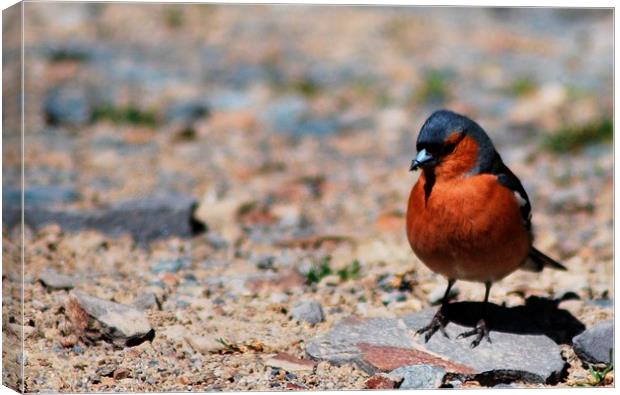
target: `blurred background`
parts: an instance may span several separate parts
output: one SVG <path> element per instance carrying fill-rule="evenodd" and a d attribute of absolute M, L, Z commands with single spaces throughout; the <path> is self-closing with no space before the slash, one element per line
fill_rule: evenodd
<path fill-rule="evenodd" d="M 539 248 L 566 263 L 572 271 L 539 277 L 529 273 L 515 274 L 494 288 L 494 296 L 519 304 L 530 294 L 559 297 L 571 292 L 584 301 L 612 299 L 613 47 L 613 12 L 605 9 L 499 8 L 439 8 L 417 7 L 68 3 L 26 3 L 25 8 L 25 188 L 33 225 L 28 232 L 27 296 L 53 306 L 55 298 L 34 282 L 41 269 L 50 267 L 69 276 L 96 276 L 83 289 L 122 303 L 149 288 L 168 303 L 163 311 L 179 309 L 182 285 L 212 288 L 210 300 L 221 294 L 229 317 L 247 317 L 247 309 L 273 304 L 269 281 L 247 291 L 248 278 L 294 270 L 304 281 L 278 293 L 285 295 L 279 303 L 291 303 L 310 294 L 322 301 L 329 323 L 347 314 L 376 315 L 421 309 L 444 282 L 421 265 L 408 248 L 404 232 L 405 200 L 418 175 L 407 172 L 421 123 L 436 109 L 447 108 L 472 117 L 490 134 L 503 158 L 523 182 L 531 198 Z M 113 239 L 85 230 L 83 217 L 123 202 L 156 198 L 171 204 L 193 198 L 192 218 L 205 226 L 202 236 L 187 240 L 187 231 L 165 233 L 172 238 L 137 250 L 133 239 Z M 20 160 L 19 28 L 17 20 L 4 17 L 3 208 L 19 206 Z M 78 380 L 52 384 L 41 377 L 30 382 L 31 389 L 52 388 L 106 390 Z M 192 264 L 173 270 L 174 282 L 154 268 L 161 259 L 187 258 Z M 5 211 L 5 255 L 17 254 L 19 245 Z M 308 331 L 273 335 L 292 351 Z M 52 212 L 65 218 L 66 227 L 36 221 Z M 267 384 L 240 384 L 222 379 L 222 388 L 272 388 Z M 482 289 L 464 284 L 461 297 L 481 298 Z M 54 322 L 50 312 L 28 312 L 36 322 Z M 310 388 L 318 388 L 340 376 L 332 371 Z M 43 349 L 54 347 L 54 341 L 43 337 L 37 340 Z M 336 388 L 356 388 L 356 382 L 336 381 Z M 263 333 L 255 327 L 245 333 Z"/>

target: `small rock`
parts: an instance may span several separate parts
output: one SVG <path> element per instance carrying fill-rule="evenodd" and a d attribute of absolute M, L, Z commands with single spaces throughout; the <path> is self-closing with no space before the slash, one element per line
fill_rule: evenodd
<path fill-rule="evenodd" d="M 446 370 L 440 367 L 425 365 L 413 365 L 411 366 L 404 366 L 396 369 L 390 372 L 390 376 L 403 378 L 399 389 L 425 389 L 438 388 L 442 385 L 443 379 L 446 373 Z"/>
<path fill-rule="evenodd" d="M 295 357 L 287 353 L 282 352 L 270 357 L 265 360 L 265 365 L 273 367 L 282 369 L 288 372 L 308 372 L 313 371 L 314 367 L 316 366 L 316 362 L 308 360 L 303 360 Z"/>
<path fill-rule="evenodd" d="M 190 268 L 191 264 L 191 259 L 186 257 L 176 259 L 168 260 L 162 260 L 151 268 L 152 273 L 175 273 L 182 269 Z"/>
<path fill-rule="evenodd" d="M 291 312 L 294 319 L 307 322 L 311 324 L 316 324 L 323 321 L 325 319 L 322 307 L 320 303 L 314 300 L 306 300 L 300 302 L 294 306 Z"/>
<path fill-rule="evenodd" d="M 67 290 L 72 289 L 75 285 L 76 279 L 73 277 L 61 274 L 56 271 L 52 269 L 47 269 L 40 274 L 39 279 L 44 286 L 51 290 Z"/>
<path fill-rule="evenodd" d="M 124 368 L 119 368 L 113 371 L 112 377 L 116 380 L 121 380 L 129 377 L 130 376 L 130 372 L 128 369 Z"/>
<path fill-rule="evenodd" d="M 607 364 L 611 363 L 611 355 L 613 350 L 614 334 L 614 327 L 613 320 L 609 320 L 598 323 L 577 336 L 573 337 L 573 348 L 577 355 L 585 362 L 594 364 L 603 363 Z"/>
<path fill-rule="evenodd" d="M 398 382 L 384 374 L 375 374 L 365 381 L 365 389 L 393 389 L 397 387 Z"/>
<path fill-rule="evenodd" d="M 126 305 L 116 303 L 95 297 L 79 291 L 72 291 L 65 304 L 65 312 L 71 323 L 75 334 L 94 340 L 107 340 L 120 347 L 137 345 L 146 340 L 152 340 L 155 334 L 147 318 L 143 312 Z"/>
<path fill-rule="evenodd" d="M 131 305 L 135 308 L 142 311 L 152 309 L 161 309 L 160 304 L 156 296 L 153 292 L 146 292 L 148 293 L 139 294 L 134 300 Z"/>

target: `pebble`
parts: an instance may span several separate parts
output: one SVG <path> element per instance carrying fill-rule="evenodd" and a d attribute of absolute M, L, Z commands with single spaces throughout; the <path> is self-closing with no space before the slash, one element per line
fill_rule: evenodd
<path fill-rule="evenodd" d="M 325 320 L 325 319 L 322 307 L 320 303 L 314 300 L 307 300 L 299 302 L 295 305 L 291 311 L 293 318 L 299 321 L 303 321 L 307 322 L 311 324 L 317 324 Z"/>

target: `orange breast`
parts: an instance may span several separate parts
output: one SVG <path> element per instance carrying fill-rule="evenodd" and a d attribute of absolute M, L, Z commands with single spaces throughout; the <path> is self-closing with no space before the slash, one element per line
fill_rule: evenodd
<path fill-rule="evenodd" d="M 423 173 L 410 193 L 407 215 L 407 236 L 413 251 L 430 269 L 448 278 L 485 282 L 499 280 L 517 269 L 529 254 L 531 239 L 521 219 L 518 203 L 512 191 L 500 185 L 497 181 L 496 176 L 487 174 L 448 180 L 437 180 L 427 201 L 425 201 L 424 185 L 426 181 Z"/>

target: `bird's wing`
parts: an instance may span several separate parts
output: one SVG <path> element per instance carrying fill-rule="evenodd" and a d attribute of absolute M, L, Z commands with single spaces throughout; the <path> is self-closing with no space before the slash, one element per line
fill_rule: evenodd
<path fill-rule="evenodd" d="M 497 153 L 491 172 L 491 173 L 496 175 L 499 183 L 509 189 L 513 192 L 520 206 L 520 211 L 524 225 L 528 231 L 531 231 L 531 204 L 528 196 L 518 177 L 505 165 Z"/>
<path fill-rule="evenodd" d="M 533 239 L 531 224 L 531 204 L 528 196 L 519 179 L 503 162 L 497 153 L 490 173 L 497 175 L 498 182 L 502 185 L 510 189 L 515 195 L 520 207 L 520 212 L 525 226 Z M 558 270 L 568 270 L 563 265 L 549 257 L 532 246 L 527 258 L 522 265 L 522 269 L 530 271 L 538 272 L 542 271 L 544 267 L 549 267 Z"/>

